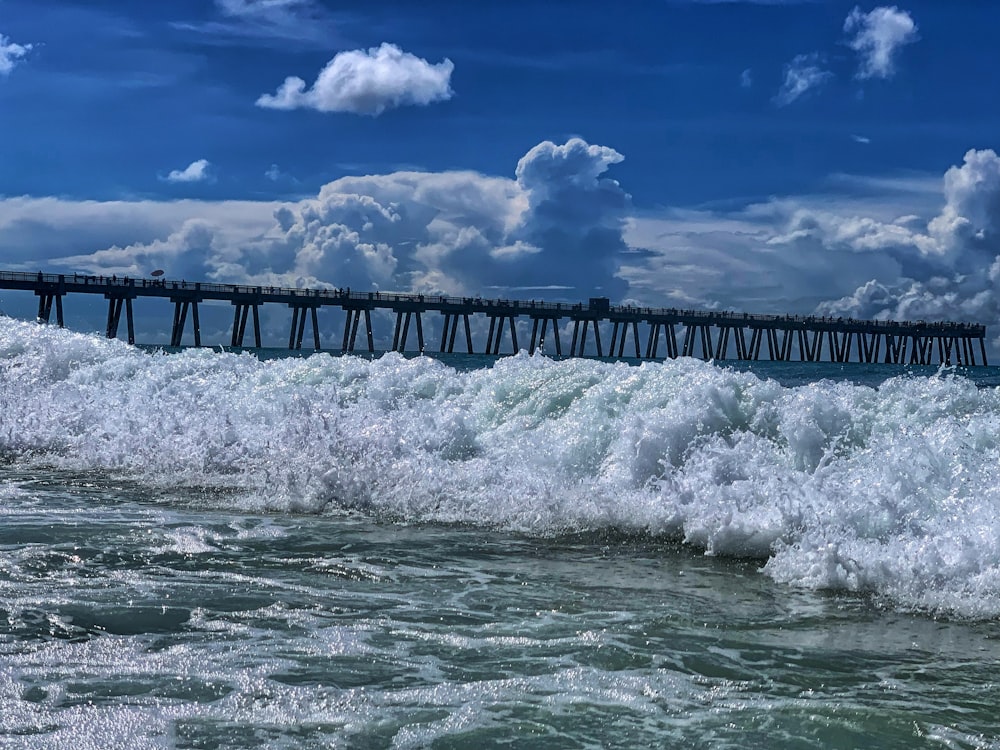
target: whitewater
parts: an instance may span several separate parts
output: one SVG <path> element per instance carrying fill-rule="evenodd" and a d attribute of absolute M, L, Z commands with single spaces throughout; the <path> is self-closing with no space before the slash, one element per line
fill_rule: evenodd
<path fill-rule="evenodd" d="M 638 364 L 519 355 L 476 367 L 390 353 L 373 359 L 322 354 L 271 359 L 201 349 L 168 353 L 6 318 L 0 335 L 0 746 L 166 746 L 455 747 L 531 737 L 551 747 L 630 747 L 708 742 L 714 746 L 850 746 L 876 737 L 882 746 L 994 747 L 992 716 L 1000 674 L 995 624 L 1000 614 L 1000 391 L 960 372 L 911 373 L 883 368 L 877 378 L 842 378 L 815 364 L 816 379 L 792 385 L 756 372 L 688 359 Z M 870 705 L 892 694 L 913 697 L 933 718 L 913 718 L 901 702 L 881 713 Z M 851 660 L 866 678 L 844 693 L 822 695 Z M 917 663 L 954 692 L 938 705 Z M 979 666 L 972 681 L 943 679 L 972 660 Z M 988 692 L 958 710 L 976 686 Z M 86 700 L 68 700 L 78 683 Z"/>

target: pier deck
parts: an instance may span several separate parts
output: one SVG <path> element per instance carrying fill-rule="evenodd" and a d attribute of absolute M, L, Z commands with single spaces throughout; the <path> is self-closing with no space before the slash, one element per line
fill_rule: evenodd
<path fill-rule="evenodd" d="M 189 319 L 194 346 L 202 346 L 199 305 L 207 300 L 228 302 L 234 307 L 231 346 L 245 346 L 248 322 L 253 325 L 253 346 L 261 348 L 260 307 L 280 304 L 291 309 L 288 349 L 302 349 L 307 323 L 311 329 L 313 349 L 322 349 L 317 311 L 327 306 L 345 311 L 341 352 L 357 352 L 359 327 L 364 332 L 363 351 L 375 352 L 371 311 L 383 309 L 396 314 L 391 349 L 406 352 L 414 332 L 417 351 L 426 351 L 424 315 L 437 312 L 441 318 L 439 352 L 454 352 L 457 343 L 466 353 L 502 354 L 519 352 L 517 320 L 531 323 L 527 349 L 531 354 L 544 343 L 546 352 L 558 356 L 583 356 L 589 341 L 596 356 L 653 360 L 686 356 L 715 359 L 869 363 L 986 365 L 985 326 L 961 322 L 862 320 L 816 316 L 774 315 L 613 305 L 605 298 L 591 298 L 586 304 L 375 292 L 353 292 L 349 289 L 301 289 L 94 275 L 0 272 L 0 289 L 29 291 L 38 298 L 38 321 L 58 324 L 65 326 L 64 298 L 71 294 L 101 295 L 108 301 L 106 336 L 116 338 L 124 311 L 128 343 L 135 343 L 133 301 L 141 297 L 163 298 L 173 304 L 170 346 L 182 346 Z M 486 316 L 489 332 L 482 347 L 474 344 L 471 317 Z"/>

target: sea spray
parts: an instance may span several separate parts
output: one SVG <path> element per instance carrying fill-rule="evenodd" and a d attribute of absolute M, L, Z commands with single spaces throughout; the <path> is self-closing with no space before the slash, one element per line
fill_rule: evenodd
<path fill-rule="evenodd" d="M 675 537 L 711 554 L 759 558 L 766 574 L 790 586 L 867 592 L 892 605 L 979 617 L 1000 614 L 1000 405 L 997 392 L 954 375 L 891 378 L 877 387 L 825 380 L 790 388 L 752 374 L 688 359 L 630 365 L 579 359 L 559 361 L 523 354 L 480 369 L 459 371 L 431 358 L 389 354 L 374 360 L 326 355 L 268 360 L 196 349 L 169 356 L 58 329 L 6 320 L 0 325 L 0 455 L 8 462 L 100 473 L 164 488 L 223 489 L 200 500 L 220 508 L 306 513 L 362 512 L 387 521 L 454 523 L 522 532 L 539 538 L 580 531 L 614 531 Z"/>

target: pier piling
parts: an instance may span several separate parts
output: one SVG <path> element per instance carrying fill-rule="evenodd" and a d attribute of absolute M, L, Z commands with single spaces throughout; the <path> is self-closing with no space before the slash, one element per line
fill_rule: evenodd
<path fill-rule="evenodd" d="M 228 301 L 234 306 L 230 345 L 244 347 L 247 325 L 252 319 L 255 348 L 263 346 L 260 311 L 264 305 L 282 303 L 292 309 L 288 349 L 302 349 L 307 321 L 312 327 L 314 349 L 321 350 L 318 309 L 341 308 L 344 312 L 341 352 L 355 352 L 363 315 L 368 353 L 376 352 L 371 310 L 395 312 L 391 349 L 402 352 L 408 349 L 411 323 L 416 330 L 418 351 L 424 351 L 423 313 L 441 312 L 440 353 L 454 353 L 461 320 L 467 354 L 474 354 L 471 317 L 485 315 L 489 324 L 483 353 L 499 355 L 509 337 L 511 354 L 519 352 L 517 322 L 524 316 L 530 321 L 529 355 L 546 346 L 548 336 L 554 340 L 553 356 L 584 356 L 592 340 L 595 356 L 624 357 L 653 360 L 683 356 L 725 360 L 734 353 L 737 360 L 754 361 L 764 358 L 774 361 L 861 363 L 986 366 L 985 326 L 960 322 L 859 320 L 821 316 L 769 315 L 611 305 L 607 298 L 592 298 L 586 303 L 563 303 L 373 292 L 356 293 L 341 289 L 299 289 L 130 278 L 0 271 L 0 289 L 30 291 L 37 297 L 37 321 L 49 324 L 54 307 L 57 325 L 66 326 L 64 304 L 68 295 L 103 294 L 108 304 L 104 335 L 117 338 L 123 311 L 130 343 L 135 343 L 133 301 L 139 297 L 167 299 L 173 306 L 170 346 L 181 347 L 190 314 L 194 346 L 202 346 L 199 305 L 203 300 Z M 559 337 L 567 324 L 572 328 L 568 352 L 564 352 Z M 610 327 L 609 348 L 604 352 L 601 325 Z M 677 325 L 682 327 L 683 339 L 678 343 Z"/>

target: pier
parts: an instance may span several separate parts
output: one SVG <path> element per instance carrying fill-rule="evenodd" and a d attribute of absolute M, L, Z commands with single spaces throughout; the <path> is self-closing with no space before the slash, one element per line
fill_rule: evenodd
<path fill-rule="evenodd" d="M 614 305 L 606 298 L 591 298 L 586 304 L 358 291 L 337 288 L 301 289 L 94 275 L 0 272 L 0 289 L 32 292 L 38 299 L 38 321 L 65 326 L 68 295 L 102 295 L 107 301 L 106 337 L 118 338 L 123 311 L 128 343 L 135 344 L 133 302 L 139 298 L 162 298 L 172 306 L 170 347 L 183 346 L 186 334 L 195 347 L 202 346 L 199 305 L 207 301 L 229 302 L 233 308 L 231 347 L 262 347 L 260 312 L 263 305 L 279 305 L 290 309 L 288 349 L 302 349 L 308 327 L 313 350 L 323 349 L 317 312 L 322 308 L 339 308 L 345 314 L 339 348 L 343 353 L 375 352 L 372 311 L 386 310 L 393 314 L 392 351 L 424 351 L 435 344 L 438 352 L 499 355 L 517 353 L 522 342 L 530 354 L 543 347 L 547 355 L 581 357 L 590 343 L 597 357 L 655 360 L 682 356 L 715 359 L 976 366 L 987 364 L 984 325 L 960 322 L 862 320 L 817 316 L 775 315 Z M 479 345 L 474 341 L 472 319 L 479 316 L 489 323 L 486 338 Z M 426 337 L 428 315 L 439 321 L 439 339 Z M 518 320 L 531 330 L 527 342 L 518 340 Z M 247 342 L 248 323 L 253 331 L 252 345 Z"/>

